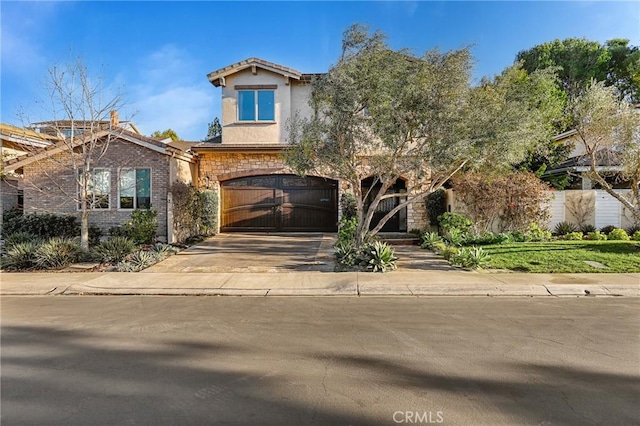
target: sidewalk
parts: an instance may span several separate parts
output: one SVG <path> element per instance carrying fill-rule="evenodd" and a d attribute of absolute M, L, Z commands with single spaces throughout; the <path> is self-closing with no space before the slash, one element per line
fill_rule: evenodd
<path fill-rule="evenodd" d="M 534 274 L 512 273 L 482 273 L 467 271 L 396 271 L 385 274 L 315 272 L 261 273 L 177 273 L 173 272 L 123 273 L 112 272 L 94 273 L 0 273 L 0 295 L 203 295 L 248 296 L 541 296 L 617 296 L 640 297 L 640 274 Z"/>

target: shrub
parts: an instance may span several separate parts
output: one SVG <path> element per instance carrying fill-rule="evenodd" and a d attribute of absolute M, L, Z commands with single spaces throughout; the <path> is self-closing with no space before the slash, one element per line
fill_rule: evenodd
<path fill-rule="evenodd" d="M 469 268 L 474 268 L 474 269 L 488 266 L 490 262 L 490 256 L 481 248 L 473 246 L 475 247 L 465 247 L 461 249 L 450 258 L 450 262 L 454 265 Z"/>
<path fill-rule="evenodd" d="M 150 251 L 162 256 L 163 258 L 174 254 L 178 252 L 178 249 L 172 245 L 160 243 L 157 243 L 151 247 Z"/>
<path fill-rule="evenodd" d="M 434 244 L 443 242 L 442 238 L 436 233 L 434 232 L 425 232 L 421 237 L 422 242 L 420 247 L 424 249 L 428 249 L 432 250 L 434 248 Z"/>
<path fill-rule="evenodd" d="M 116 267 L 119 271 L 126 272 L 137 272 L 146 268 L 154 264 L 163 258 L 161 254 L 148 251 L 139 250 L 134 252 L 126 258 L 126 260 L 118 263 Z"/>
<path fill-rule="evenodd" d="M 597 231 L 597 228 L 593 225 L 589 224 L 585 224 L 580 227 L 580 231 L 585 235 Z"/>
<path fill-rule="evenodd" d="M 590 232 L 586 235 L 585 239 L 590 240 L 595 240 L 593 241 L 602 240 L 607 240 L 607 235 L 598 231 L 592 231 L 594 232 Z"/>
<path fill-rule="evenodd" d="M 446 260 L 450 260 L 452 256 L 453 256 L 458 253 L 458 248 L 450 246 L 446 246 L 440 253 Z"/>
<path fill-rule="evenodd" d="M 24 242 L 19 242 L 7 247 L 5 255 L 2 258 L 2 268 L 11 268 L 20 270 L 23 269 L 28 269 L 36 266 L 36 252 L 39 246 L 39 241 L 22 241 Z"/>
<path fill-rule="evenodd" d="M 626 229 L 626 231 L 629 236 L 633 236 L 636 232 L 640 231 L 640 224 L 638 223 L 635 224 Z"/>
<path fill-rule="evenodd" d="M 557 224 L 554 229 L 554 234 L 561 236 L 567 235 L 567 234 L 576 232 L 578 229 L 577 225 L 571 222 L 565 221 L 564 221 Z"/>
<path fill-rule="evenodd" d="M 631 238 L 634 241 L 640 241 L 640 230 L 634 232 Z"/>
<path fill-rule="evenodd" d="M 99 227 L 91 225 L 88 230 L 89 240 L 89 245 L 92 246 L 96 246 L 101 243 L 101 238 L 103 234 L 102 231 Z"/>
<path fill-rule="evenodd" d="M 526 233 L 523 233 L 518 231 L 514 231 L 514 232 L 507 233 L 507 242 L 513 243 L 513 242 L 517 243 L 521 242 L 525 242 L 529 241 Z"/>
<path fill-rule="evenodd" d="M 22 243 L 31 242 L 36 242 L 39 238 L 34 235 L 27 232 L 17 232 L 12 234 L 5 237 L 4 242 L 4 249 L 6 250 L 14 245 Z"/>
<path fill-rule="evenodd" d="M 582 232 L 571 232 L 564 235 L 564 239 L 567 240 L 581 240 L 583 239 L 583 235 Z"/>
<path fill-rule="evenodd" d="M 131 236 L 134 241 L 139 244 L 146 244 L 153 243 L 157 232 L 158 222 L 156 210 L 136 209 L 131 214 L 132 221 L 131 226 Z"/>
<path fill-rule="evenodd" d="M 357 205 L 355 197 L 352 193 L 346 192 L 341 195 L 340 201 L 340 205 L 342 216 L 342 218 L 346 218 L 348 220 L 352 218 L 356 218 L 357 214 Z"/>
<path fill-rule="evenodd" d="M 438 243 L 434 243 L 432 249 L 435 253 L 440 254 L 448 247 L 444 242 L 436 242 Z"/>
<path fill-rule="evenodd" d="M 531 222 L 540 223 L 544 222 L 549 216 L 547 202 L 549 198 L 548 187 L 532 173 L 524 172 L 515 172 L 504 175 L 488 175 L 484 173 L 463 173 L 453 178 L 453 186 L 456 196 L 456 201 L 460 201 L 460 207 L 473 223 L 476 232 L 485 232 L 490 230 L 495 220 L 500 218 L 500 225 L 504 231 L 526 231 Z"/>
<path fill-rule="evenodd" d="M 351 244 L 354 242 L 357 230 L 358 222 L 356 217 L 352 217 L 348 218 L 346 216 L 340 219 L 338 226 L 338 243 L 346 243 Z"/>
<path fill-rule="evenodd" d="M 449 228 L 444 234 L 444 239 L 448 241 L 451 245 L 458 246 L 462 246 L 467 242 L 469 235 L 468 233 L 457 228 Z"/>
<path fill-rule="evenodd" d="M 624 241 L 628 241 L 631 239 L 630 238 L 624 229 L 618 228 L 614 228 L 608 235 L 608 239 L 611 240 Z"/>
<path fill-rule="evenodd" d="M 428 195 L 426 199 L 426 206 L 427 214 L 429 219 L 430 225 L 435 226 L 439 225 L 438 218 L 446 212 L 446 193 L 444 189 L 441 188 Z"/>
<path fill-rule="evenodd" d="M 129 254 L 133 252 L 137 247 L 134 241 L 127 237 L 117 236 L 111 238 L 95 247 L 94 251 L 101 261 L 106 262 L 120 262 Z"/>
<path fill-rule="evenodd" d="M 364 267 L 366 271 L 377 272 L 385 272 L 395 270 L 397 266 L 396 264 L 397 258 L 393 249 L 386 243 L 378 241 L 373 241 L 375 242 L 365 244 L 361 250 L 359 257 L 361 261 L 360 265 Z"/>
<path fill-rule="evenodd" d="M 498 243 L 503 242 L 492 232 L 485 232 L 485 233 L 473 235 L 469 236 L 466 240 L 466 244 L 475 245 L 486 245 Z"/>
<path fill-rule="evenodd" d="M 472 222 L 466 217 L 460 214 L 456 213 L 447 212 L 437 217 L 437 219 L 441 228 L 442 228 L 443 233 L 446 233 L 452 229 L 456 229 L 465 232 L 469 232 L 472 226 Z"/>
<path fill-rule="evenodd" d="M 80 245 L 72 239 L 63 237 L 55 237 L 46 241 L 38 247 L 35 253 L 36 257 L 36 264 L 40 267 L 47 269 L 56 269 L 65 267 L 78 260 L 79 256 L 82 251 Z"/>
<path fill-rule="evenodd" d="M 334 253 L 336 257 L 337 262 L 341 265 L 347 266 L 351 267 L 356 265 L 358 252 L 356 249 L 355 245 L 350 242 L 338 242 L 334 247 Z"/>
<path fill-rule="evenodd" d="M 77 217 L 69 215 L 41 214 L 31 213 L 22 215 L 14 212 L 5 212 L 3 217 L 2 232 L 3 235 L 9 235 L 20 232 L 26 232 L 44 239 L 55 237 L 75 237 L 80 235 L 80 226 Z"/>
<path fill-rule="evenodd" d="M 205 235 L 212 235 L 216 232 L 218 225 L 218 216 L 219 194 L 217 191 L 209 190 L 204 190 L 199 193 L 200 201 L 200 232 Z"/>
<path fill-rule="evenodd" d="M 606 226 L 601 228 L 600 231 L 603 233 L 608 235 L 610 233 L 615 229 L 616 229 L 616 227 L 612 225 L 608 225 Z"/>
<path fill-rule="evenodd" d="M 526 237 L 528 241 L 535 241 L 533 242 L 542 241 L 546 241 L 550 240 L 552 236 L 551 232 L 545 229 L 541 229 L 537 224 L 532 222 L 529 228 L 526 233 Z"/>

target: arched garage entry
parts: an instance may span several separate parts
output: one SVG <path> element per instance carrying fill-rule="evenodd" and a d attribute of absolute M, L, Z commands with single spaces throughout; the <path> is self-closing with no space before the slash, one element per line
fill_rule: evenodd
<path fill-rule="evenodd" d="M 337 181 L 316 177 L 302 177 L 294 175 L 263 175 L 232 179 L 221 183 L 221 231 L 226 232 L 240 231 L 311 232 L 335 232 L 337 228 Z"/>

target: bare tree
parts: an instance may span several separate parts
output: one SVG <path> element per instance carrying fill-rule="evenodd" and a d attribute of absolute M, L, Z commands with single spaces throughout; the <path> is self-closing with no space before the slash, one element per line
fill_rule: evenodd
<path fill-rule="evenodd" d="M 118 137 L 120 130 L 118 112 L 124 105 L 120 93 L 111 94 L 104 85 L 104 80 L 102 76 L 95 77 L 91 75 L 83 61 L 77 57 L 75 60 L 62 66 L 56 65 L 49 69 L 45 85 L 47 96 L 42 113 L 47 115 L 47 121 L 36 123 L 40 130 L 58 136 L 58 142 L 44 150 L 40 149 L 30 153 L 38 163 L 39 173 L 62 195 L 66 203 L 73 203 L 79 211 L 81 226 L 81 246 L 88 250 L 89 240 L 89 219 L 91 212 L 105 202 L 105 187 L 111 185 L 96 167 L 107 151 L 111 141 Z M 60 181 L 59 171 L 62 166 L 72 170 L 75 184 L 70 186 Z M 23 122 L 29 122 L 27 117 L 22 113 Z"/>

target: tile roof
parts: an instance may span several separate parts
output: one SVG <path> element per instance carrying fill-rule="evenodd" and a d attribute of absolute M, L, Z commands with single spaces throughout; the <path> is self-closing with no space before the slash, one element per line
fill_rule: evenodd
<path fill-rule="evenodd" d="M 207 74 L 209 81 L 216 86 L 219 85 L 219 79 L 228 75 L 233 74 L 250 67 L 255 66 L 272 71 L 298 80 L 302 77 L 302 73 L 294 69 L 258 58 L 252 57 L 227 66 L 214 71 Z"/>

